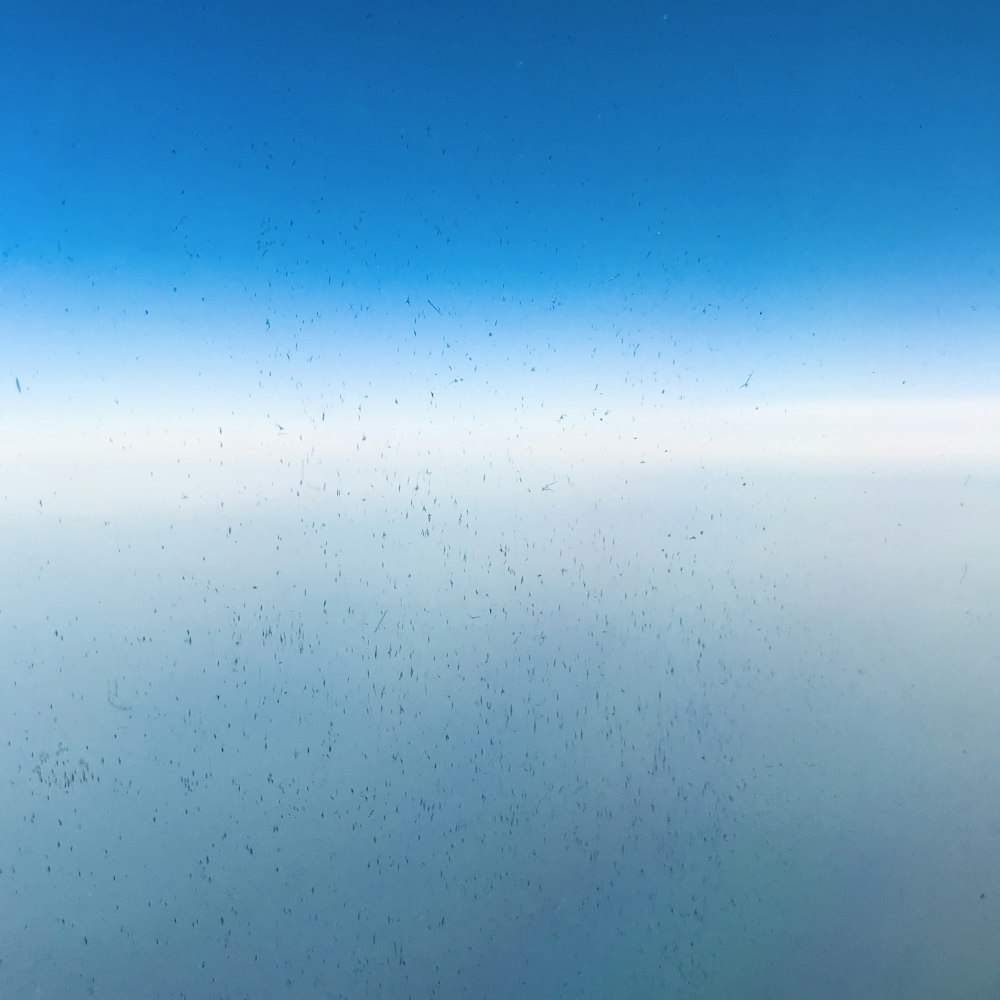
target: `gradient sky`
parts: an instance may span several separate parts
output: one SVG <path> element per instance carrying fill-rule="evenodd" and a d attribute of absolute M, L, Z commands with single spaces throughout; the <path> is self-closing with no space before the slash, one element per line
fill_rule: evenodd
<path fill-rule="evenodd" d="M 63 2 L 0 0 L 0 992 L 5 996 L 345 996 L 906 998 L 999 997 L 1000 525 L 1000 6 L 997 2 L 531 3 Z"/>
<path fill-rule="evenodd" d="M 4 412 L 16 420 L 30 394 L 49 415 L 61 405 L 111 408 L 129 397 L 195 413 L 208 399 L 245 400 L 268 379 L 313 411 L 333 383 L 385 404 L 411 393 L 410 417 L 454 379 L 503 408 L 526 392 L 541 400 L 614 382 L 618 409 L 642 381 L 647 398 L 775 405 L 803 397 L 913 403 L 971 397 L 995 405 L 1000 376 L 997 206 L 1000 202 L 1000 17 L 995 4 L 625 4 L 337 4 L 339 5 L 3 3 L 0 175 L 0 333 L 5 349 Z"/>

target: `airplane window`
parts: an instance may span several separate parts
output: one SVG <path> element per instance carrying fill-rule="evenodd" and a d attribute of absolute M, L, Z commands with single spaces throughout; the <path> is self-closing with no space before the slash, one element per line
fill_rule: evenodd
<path fill-rule="evenodd" d="M 1000 9 L 984 4 L 741 4 L 128 3 L 7 0 L 0 35 L 0 972 L 0 998 L 430 998 L 611 1000 L 989 997 L 1000 991 L 1000 630 L 1000 245 L 997 241 Z"/>

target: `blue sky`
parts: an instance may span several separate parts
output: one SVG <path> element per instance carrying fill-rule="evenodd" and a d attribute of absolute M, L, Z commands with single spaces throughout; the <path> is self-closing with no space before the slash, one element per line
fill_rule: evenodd
<path fill-rule="evenodd" d="M 127 290 L 271 284 L 275 294 L 346 284 L 391 295 L 438 287 L 486 297 L 601 299 L 609 282 L 650 302 L 698 293 L 717 305 L 744 302 L 749 315 L 791 301 L 889 296 L 905 308 L 908 288 L 932 287 L 946 303 L 960 297 L 979 306 L 996 277 L 997 239 L 990 206 L 1000 203 L 1000 76 L 993 65 L 1000 40 L 1000 16 L 990 4 L 699 5 L 506 5 L 422 4 L 336 5 L 330 10 L 272 4 L 5 4 L 3 132 L 3 259 L 69 282 L 107 274 Z"/>
<path fill-rule="evenodd" d="M 0 334 L 6 345 L 9 406 L 15 387 L 65 396 L 74 380 L 77 398 L 127 372 L 146 400 L 193 386 L 206 369 L 241 392 L 245 372 L 273 371 L 272 359 L 314 363 L 287 373 L 309 390 L 309 371 L 376 379 L 393 363 L 411 384 L 490 372 L 492 391 L 514 393 L 532 373 L 547 391 L 613 371 L 621 387 L 639 372 L 673 397 L 732 394 L 753 371 L 757 392 L 856 396 L 996 396 L 1000 177 L 1000 15 L 993 4 L 789 4 L 469 5 L 87 4 L 5 3 L 0 108 Z"/>

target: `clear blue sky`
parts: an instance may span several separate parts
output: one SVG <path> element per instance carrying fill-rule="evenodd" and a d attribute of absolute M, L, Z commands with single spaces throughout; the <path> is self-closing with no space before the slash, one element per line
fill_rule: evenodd
<path fill-rule="evenodd" d="M 1000 180 L 1000 9 L 994 3 L 533 4 L 44 3 L 2 3 L 0 135 L 0 259 L 5 339 L 27 315 L 115 313 L 140 327 L 149 308 L 161 323 L 149 336 L 204 338 L 204 328 L 180 313 L 206 301 L 212 319 L 253 316 L 252 329 L 266 338 L 269 318 L 349 316 L 358 304 L 407 329 L 428 303 L 478 319 L 563 308 L 565 337 L 590 316 L 623 325 L 659 320 L 686 335 L 756 337 L 761 350 L 817 334 L 893 339 L 988 338 L 997 328 Z"/>

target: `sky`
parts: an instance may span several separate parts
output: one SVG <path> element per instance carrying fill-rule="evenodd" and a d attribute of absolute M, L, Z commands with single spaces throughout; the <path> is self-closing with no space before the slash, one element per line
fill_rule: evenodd
<path fill-rule="evenodd" d="M 208 427 L 245 404 L 256 412 L 318 410 L 325 389 L 338 382 L 352 400 L 390 411 L 405 392 L 412 423 L 467 389 L 455 412 L 490 401 L 497 420 L 511 422 L 519 399 L 549 399 L 560 413 L 594 403 L 633 415 L 641 379 L 644 403 L 711 412 L 688 437 L 707 438 L 726 415 L 810 400 L 856 407 L 846 421 L 858 423 L 873 405 L 902 427 L 922 405 L 996 415 L 998 236 L 991 206 L 1000 202 L 1000 76 L 994 68 L 1000 20 L 992 4 L 840 4 L 807 11 L 797 4 L 737 5 L 451 5 L 101 4 L 86 7 L 6 2 L 4 8 L 0 237 L 0 332 L 5 344 L 4 416 L 22 434 L 70 414 L 90 421 L 134 394 L 137 419 L 187 418 Z M 977 439 L 984 424 L 967 418 L 965 441 Z M 813 421 L 809 439 L 818 443 L 831 428 Z"/>
<path fill-rule="evenodd" d="M 702 345 L 748 341 L 781 354 L 816 336 L 846 339 L 860 354 L 872 340 L 895 348 L 945 339 L 981 343 L 995 330 L 997 151 L 1000 76 L 993 67 L 1000 22 L 993 4 L 839 4 L 805 11 L 798 5 L 552 5 L 381 4 L 291 8 L 274 4 L 99 4 L 86 7 L 6 2 L 4 41 L 2 261 L 5 326 L 39 311 L 53 328 L 70 310 L 77 323 L 128 313 L 127 337 L 200 342 L 206 335 L 193 314 L 199 304 L 248 326 L 243 336 L 288 340 L 317 313 L 326 337 L 347 339 L 352 306 L 379 317 L 376 341 L 428 311 L 428 298 L 443 310 L 531 324 L 552 308 L 552 334 L 571 341 L 584 317 L 597 317 L 645 341 L 675 333 Z"/>
<path fill-rule="evenodd" d="M 0 800 L 0 996 L 574 997 L 969 998 L 1000 990 L 998 651 L 1000 426 L 1000 10 L 995 3 L 272 3 L 65 3 L 0 0 Z"/>

